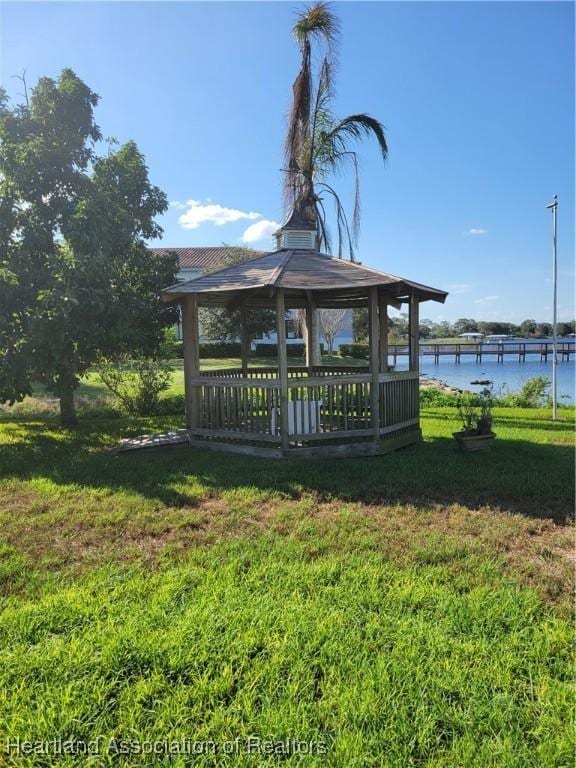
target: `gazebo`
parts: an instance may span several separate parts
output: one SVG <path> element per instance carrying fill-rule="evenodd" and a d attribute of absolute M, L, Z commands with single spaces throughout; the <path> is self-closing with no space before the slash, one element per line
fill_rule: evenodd
<path fill-rule="evenodd" d="M 418 332 L 420 302 L 429 300 L 445 302 L 446 292 L 318 252 L 313 229 L 290 220 L 277 232 L 277 250 L 189 281 L 176 284 L 161 291 L 163 301 L 181 303 L 187 431 L 190 445 L 271 457 L 376 455 L 420 440 L 419 417 L 419 365 Z M 369 308 L 369 366 L 341 367 L 314 365 L 312 354 L 318 308 Z M 237 368 L 201 371 L 199 355 L 199 306 L 240 309 L 241 366 Z M 248 367 L 249 344 L 245 331 L 247 310 L 272 308 L 276 310 L 278 368 Z M 409 305 L 409 367 L 405 372 L 388 369 L 388 306 L 398 307 Z M 286 311 L 293 308 L 306 309 L 306 365 L 292 368 L 287 365 Z"/>

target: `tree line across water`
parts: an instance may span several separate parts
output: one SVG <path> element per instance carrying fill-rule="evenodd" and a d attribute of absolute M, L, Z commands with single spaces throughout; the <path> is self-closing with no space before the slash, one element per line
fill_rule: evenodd
<path fill-rule="evenodd" d="M 481 333 L 485 335 L 505 335 L 526 338 L 547 338 L 551 336 L 553 331 L 552 324 L 548 322 L 538 322 L 533 319 L 526 319 L 519 324 L 497 321 L 480 321 L 470 318 L 461 318 L 452 323 L 446 320 L 437 322 L 427 319 L 420 320 L 419 333 L 420 339 L 439 339 L 456 338 L 466 333 Z M 390 331 L 390 341 L 405 341 L 408 336 L 408 317 L 405 312 L 395 317 L 391 317 L 389 321 Z M 367 310 L 355 310 L 353 324 L 353 332 L 355 341 L 360 342 L 367 340 L 368 319 Z M 576 321 L 557 323 L 557 334 L 564 337 L 576 331 Z"/>

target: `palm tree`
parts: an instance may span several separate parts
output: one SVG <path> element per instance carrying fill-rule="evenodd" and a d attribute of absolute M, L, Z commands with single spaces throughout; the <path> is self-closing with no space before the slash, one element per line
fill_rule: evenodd
<path fill-rule="evenodd" d="M 341 258 L 343 243 L 347 243 L 350 260 L 354 261 L 354 249 L 357 244 L 360 220 L 360 198 L 358 157 L 352 146 L 363 138 L 373 136 L 378 143 L 383 160 L 387 159 L 388 149 L 384 128 L 378 120 L 364 113 L 355 114 L 338 120 L 331 111 L 331 104 L 334 94 L 333 80 L 335 53 L 339 35 L 339 23 L 325 2 L 317 2 L 299 15 L 292 30 L 301 51 L 301 67 L 293 86 L 293 101 L 289 116 L 284 150 L 286 170 L 284 183 L 285 203 L 288 213 L 293 211 L 317 227 L 319 248 L 331 251 L 331 241 L 327 225 L 325 198 L 332 198 L 335 204 L 338 239 L 338 254 Z M 350 225 L 339 195 L 329 182 L 330 177 L 345 166 L 351 167 L 354 179 L 354 198 L 352 220 Z M 315 41 L 320 45 L 323 53 L 319 70 L 315 77 L 312 59 L 312 46 Z"/>

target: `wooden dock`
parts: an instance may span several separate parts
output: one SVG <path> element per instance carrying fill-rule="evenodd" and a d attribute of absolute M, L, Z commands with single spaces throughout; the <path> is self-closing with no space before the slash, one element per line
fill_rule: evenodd
<path fill-rule="evenodd" d="M 424 356 L 430 356 L 434 358 L 434 362 L 438 363 L 441 357 L 453 357 L 456 363 L 460 363 L 462 357 L 473 356 L 476 362 L 482 362 L 484 357 L 491 357 L 496 358 L 497 362 L 503 362 L 507 358 L 517 359 L 518 362 L 525 362 L 527 355 L 538 357 L 541 362 L 547 362 L 553 355 L 553 342 L 530 343 L 526 342 L 503 343 L 497 342 L 470 342 L 468 343 L 447 343 L 443 344 L 421 343 L 419 347 L 419 355 Z M 576 354 L 576 342 L 559 342 L 557 346 L 558 361 L 570 361 L 570 356 Z M 408 344 L 389 344 L 389 354 L 396 364 L 397 357 L 408 354 Z"/>

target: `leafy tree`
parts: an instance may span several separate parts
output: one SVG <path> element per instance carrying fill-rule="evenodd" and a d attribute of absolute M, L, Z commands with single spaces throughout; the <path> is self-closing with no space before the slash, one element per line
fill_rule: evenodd
<path fill-rule="evenodd" d="M 353 334 L 353 338 L 354 342 L 366 342 L 368 339 L 368 309 L 364 307 L 362 308 L 356 308 L 352 310 L 353 314 L 352 316 Z"/>
<path fill-rule="evenodd" d="M 478 324 L 476 320 L 467 318 L 460 318 L 454 323 L 453 327 L 453 331 L 454 335 L 459 335 L 465 333 L 471 333 L 478 332 Z"/>
<path fill-rule="evenodd" d="M 576 326 L 576 320 L 571 322 L 561 322 L 557 323 L 557 334 L 560 336 L 565 336 L 575 332 Z"/>
<path fill-rule="evenodd" d="M 422 319 L 419 324 L 419 337 L 422 339 L 427 339 L 432 336 L 434 324 L 431 320 L 427 319 Z"/>
<path fill-rule="evenodd" d="M 500 334 L 505 335 L 513 335 L 517 334 L 519 329 L 515 324 L 497 321 L 495 322 L 483 321 L 478 321 L 478 331 L 486 335 L 496 335 Z"/>
<path fill-rule="evenodd" d="M 61 423 L 75 424 L 74 392 L 86 370 L 99 358 L 130 352 L 152 355 L 162 341 L 162 328 L 175 321 L 175 311 L 158 303 L 159 288 L 175 281 L 176 259 L 158 259 L 148 251 L 144 242 L 162 234 L 153 218 L 167 209 L 166 195 L 150 183 L 144 159 L 132 141 L 99 157 L 95 149 L 102 136 L 93 116 L 99 98 L 69 69 L 64 69 L 57 80 L 41 77 L 26 104 L 10 107 L 4 91 L 0 95 L 0 337 L 0 401 L 15 402 L 31 392 L 31 381 L 39 381 L 60 398 Z"/>
<path fill-rule="evenodd" d="M 407 313 L 401 312 L 399 315 L 389 318 L 389 337 L 392 342 L 399 342 L 404 341 L 407 339 L 409 332 L 409 321 Z"/>
<path fill-rule="evenodd" d="M 241 309 L 201 308 L 200 313 L 201 336 L 214 341 L 234 341 L 239 338 L 241 321 Z M 268 309 L 246 310 L 246 332 L 250 342 L 257 338 L 265 337 L 276 329 L 276 314 L 274 310 Z M 261 254 L 252 249 L 232 246 L 227 246 L 227 251 L 223 263 L 217 270 L 250 260 Z"/>
<path fill-rule="evenodd" d="M 537 324 L 535 334 L 537 337 L 544 338 L 552 336 L 552 323 L 542 322 Z"/>
<path fill-rule="evenodd" d="M 523 321 L 520 325 L 520 334 L 524 336 L 531 336 L 535 335 L 537 328 L 537 324 L 535 320 L 531 319 L 528 319 Z"/>
<path fill-rule="evenodd" d="M 454 331 L 453 327 L 449 321 L 440 321 L 436 327 L 435 338 L 449 338 L 454 335 Z"/>

